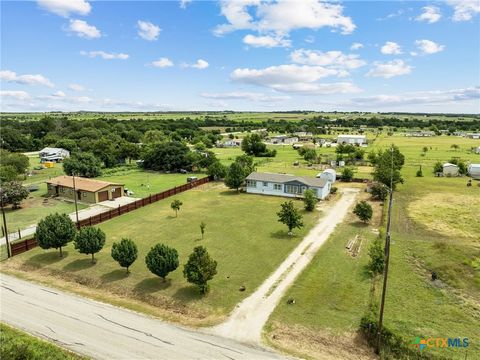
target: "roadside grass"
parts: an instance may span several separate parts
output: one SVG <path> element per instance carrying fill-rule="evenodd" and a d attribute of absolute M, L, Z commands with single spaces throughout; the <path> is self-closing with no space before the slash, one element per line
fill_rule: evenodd
<path fill-rule="evenodd" d="M 52 360 L 74 360 L 87 359 L 87 358 L 68 351 L 48 342 L 2 323 L 0 323 L 0 358 L 3 360 L 17 360 L 21 359 L 36 360 L 43 360 L 47 359 Z"/>
<path fill-rule="evenodd" d="M 228 190 L 220 183 L 210 183 L 121 216 L 98 226 L 107 233 L 107 242 L 104 249 L 96 255 L 97 263 L 92 265 L 89 257 L 78 253 L 70 243 L 64 250 L 66 257 L 60 258 L 55 250 L 46 251 L 36 248 L 2 263 L 2 270 L 10 273 L 23 272 L 29 275 L 36 273 L 45 281 L 60 277 L 63 281 L 81 284 L 96 290 L 100 298 L 106 292 L 120 296 L 124 299 L 140 300 L 157 307 L 157 316 L 194 325 L 207 325 L 218 321 L 226 316 L 237 303 L 252 293 L 283 260 L 301 240 L 315 222 L 320 213 L 304 213 L 305 228 L 296 231 L 293 237 L 288 236 L 286 227 L 277 221 L 277 213 L 284 198 L 246 194 Z M 203 244 L 218 263 L 218 273 L 211 282 L 211 292 L 202 297 L 197 288 L 187 283 L 182 274 L 183 266 L 194 247 Z M 180 267 L 169 275 L 166 282 L 149 272 L 145 264 L 145 257 L 150 248 L 157 243 L 164 243 L 177 249 L 179 253 Z M 130 237 L 137 243 L 139 255 L 128 276 L 110 256 L 112 243 L 124 237 Z M 177 219 L 169 204 L 173 199 L 178 199 L 184 202 Z M 199 225 L 202 220 L 206 223 L 205 237 L 202 241 Z M 295 206 L 302 209 L 303 203 L 296 200 Z M 238 290 L 245 285 L 246 291 Z M 131 307 L 138 308 L 135 302 Z"/>

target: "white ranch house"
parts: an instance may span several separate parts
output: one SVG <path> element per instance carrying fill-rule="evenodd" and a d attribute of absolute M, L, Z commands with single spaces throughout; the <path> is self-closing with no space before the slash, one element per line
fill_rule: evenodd
<path fill-rule="evenodd" d="M 331 182 L 321 178 L 305 177 L 284 174 L 268 173 L 252 172 L 246 179 L 246 192 L 255 194 L 272 195 L 288 197 L 302 197 L 305 190 L 310 189 L 314 191 L 317 198 L 321 199 L 325 199 L 330 192 L 331 186 Z"/>
<path fill-rule="evenodd" d="M 365 145 L 367 144 L 367 140 L 365 135 L 338 135 L 337 138 L 337 144 L 346 144 L 361 145 Z"/>
<path fill-rule="evenodd" d="M 45 162 L 60 162 L 69 157 L 70 156 L 70 152 L 69 151 L 62 148 L 56 148 L 46 147 L 40 151 L 39 154 L 40 160 L 42 163 Z"/>

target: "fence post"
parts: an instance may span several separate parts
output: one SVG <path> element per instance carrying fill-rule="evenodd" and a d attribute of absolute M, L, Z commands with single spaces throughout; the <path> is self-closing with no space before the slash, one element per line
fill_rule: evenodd
<path fill-rule="evenodd" d="M 120 209 L 120 205 L 118 205 L 118 213 L 119 217 L 121 214 Z"/>
<path fill-rule="evenodd" d="M 90 215 L 89 220 L 89 225 L 92 226 L 92 218 Z"/>
<path fill-rule="evenodd" d="M 29 250 L 28 245 L 28 239 L 25 240 L 25 246 L 27 252 Z"/>
<path fill-rule="evenodd" d="M 18 231 L 18 238 L 21 239 L 21 232 L 19 228 Z"/>

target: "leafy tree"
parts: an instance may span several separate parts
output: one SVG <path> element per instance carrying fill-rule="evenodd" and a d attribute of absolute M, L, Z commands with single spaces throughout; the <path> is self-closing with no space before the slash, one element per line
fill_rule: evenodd
<path fill-rule="evenodd" d="M 130 164 L 132 160 L 139 159 L 140 155 L 140 149 L 138 145 L 136 144 L 125 141 L 122 141 L 119 146 L 118 151 L 119 160 L 120 159 L 129 159 Z"/>
<path fill-rule="evenodd" d="M 424 146 L 422 149 L 423 152 L 426 153 L 427 153 L 429 149 L 428 148 L 427 146 Z"/>
<path fill-rule="evenodd" d="M 245 173 L 240 163 L 236 162 L 235 162 L 230 165 L 230 166 L 226 175 L 225 179 L 225 183 L 229 188 L 238 190 L 237 191 L 238 193 L 239 189 L 244 182 L 247 175 Z"/>
<path fill-rule="evenodd" d="M 172 141 L 170 142 L 153 144 L 147 151 L 145 155 L 143 164 L 144 168 L 159 171 L 176 171 L 187 168 L 190 169 L 192 165 L 192 159 L 188 157 L 190 151 L 188 147 L 179 141 Z"/>
<path fill-rule="evenodd" d="M 346 182 L 350 182 L 352 179 L 354 175 L 354 171 L 352 168 L 348 167 L 344 167 L 342 170 L 341 177 L 342 180 Z"/>
<path fill-rule="evenodd" d="M 304 192 L 304 200 L 303 198 L 305 210 L 312 212 L 315 208 L 315 206 L 318 201 L 317 196 L 316 198 L 315 192 L 311 189 L 309 189 Z"/>
<path fill-rule="evenodd" d="M 315 150 L 313 149 L 306 149 L 303 154 L 304 160 L 308 162 L 314 162 L 317 158 L 317 154 Z"/>
<path fill-rule="evenodd" d="M 177 250 L 169 247 L 163 244 L 157 244 L 149 251 L 145 259 L 147 267 L 152 273 L 160 277 L 164 280 L 167 275 L 178 267 L 179 263 Z"/>
<path fill-rule="evenodd" d="M 150 130 L 146 131 L 143 138 L 143 142 L 148 144 L 149 143 L 158 143 L 164 141 L 166 137 L 165 136 L 163 132 L 159 130 Z"/>
<path fill-rule="evenodd" d="M 366 223 L 370 220 L 371 220 L 373 214 L 373 210 L 371 205 L 365 201 L 359 201 L 361 202 L 357 203 L 353 211 L 354 214 L 362 221 Z"/>
<path fill-rule="evenodd" d="M 75 225 L 68 215 L 55 213 L 47 216 L 38 223 L 35 236 L 39 246 L 43 249 L 48 249 L 52 248 L 59 249 L 60 257 L 62 257 L 62 247 L 65 246 L 74 239 L 76 233 L 76 229 Z"/>
<path fill-rule="evenodd" d="M 227 168 L 217 160 L 208 167 L 207 172 L 208 175 L 213 177 L 216 180 L 225 178 L 227 172 Z"/>
<path fill-rule="evenodd" d="M 459 173 L 464 175 L 467 174 L 468 170 L 467 164 L 462 160 L 457 158 L 454 158 L 450 160 L 450 163 L 458 166 L 459 170 Z"/>
<path fill-rule="evenodd" d="M 192 283 L 198 286 L 202 294 L 207 293 L 209 288 L 207 282 L 213 278 L 217 273 L 216 266 L 217 268 L 217 262 L 210 257 L 206 248 L 202 246 L 198 246 L 194 248 L 194 249 L 187 262 L 184 266 L 184 270 L 183 273 L 188 282 Z"/>
<path fill-rule="evenodd" d="M 103 247 L 105 243 L 106 237 L 105 233 L 101 229 L 93 227 L 85 227 L 80 229 L 76 236 L 74 240 L 74 246 L 80 253 L 85 254 L 91 254 L 92 258 L 92 263 L 95 263 L 94 254 L 100 251 Z"/>
<path fill-rule="evenodd" d="M 29 192 L 20 182 L 16 181 L 11 181 L 2 184 L 0 191 L 3 197 L 5 203 L 12 204 L 12 209 L 17 209 L 21 203 L 21 201 L 27 198 L 29 194 Z"/>
<path fill-rule="evenodd" d="M 368 270 L 375 276 L 383 273 L 384 267 L 385 255 L 380 238 L 376 238 L 369 248 L 369 253 L 370 259 L 367 265 Z"/>
<path fill-rule="evenodd" d="M 15 170 L 17 174 L 25 174 L 29 166 L 29 159 L 26 155 L 19 153 L 12 153 L 5 150 L 0 150 L 0 166 L 12 166 Z"/>
<path fill-rule="evenodd" d="M 304 226 L 302 220 L 302 216 L 294 206 L 293 201 L 289 201 L 281 204 L 281 210 L 277 213 L 279 220 L 278 221 L 284 224 L 288 227 L 288 234 L 292 236 L 292 230 L 295 228 L 300 228 Z"/>
<path fill-rule="evenodd" d="M 171 203 L 171 207 L 175 212 L 177 218 L 178 212 L 183 204 L 180 200 L 176 199 Z"/>
<path fill-rule="evenodd" d="M 423 173 L 421 165 L 420 166 L 416 173 L 416 177 L 423 177 Z"/>
<path fill-rule="evenodd" d="M 206 224 L 202 221 L 200 224 L 200 228 L 202 239 L 204 238 L 205 228 L 206 230 Z"/>
<path fill-rule="evenodd" d="M 119 155 L 117 150 L 113 142 L 109 139 L 105 138 L 101 138 L 94 143 L 92 151 L 95 156 L 103 162 L 106 168 L 111 168 L 116 166 L 119 162 Z"/>
<path fill-rule="evenodd" d="M 455 151 L 459 149 L 461 147 L 457 144 L 453 144 L 452 143 L 451 148 L 455 150 Z"/>
<path fill-rule="evenodd" d="M 376 163 L 375 162 L 373 173 L 373 179 L 382 183 L 390 187 L 390 183 L 392 183 L 393 190 L 398 183 L 403 183 L 403 179 L 400 172 L 405 160 L 404 155 L 400 153 L 399 148 L 392 144 L 390 148 L 384 151 L 379 152 Z"/>
<path fill-rule="evenodd" d="M 254 160 L 252 156 L 245 155 L 241 155 L 236 157 L 235 162 L 240 165 L 244 173 L 247 177 L 250 173 L 255 171 L 255 167 Z"/>
<path fill-rule="evenodd" d="M 137 259 L 138 251 L 136 244 L 131 239 L 127 238 L 122 238 L 119 243 L 113 243 L 111 251 L 111 255 L 113 259 L 119 263 L 121 267 L 125 267 L 128 274 L 129 272 L 129 268 L 135 261 Z"/>
<path fill-rule="evenodd" d="M 389 189 L 385 184 L 376 182 L 371 187 L 371 193 L 373 198 L 379 200 L 383 201 L 388 197 L 389 193 Z"/>
<path fill-rule="evenodd" d="M 7 165 L 5 166 L 0 166 L 0 180 L 3 184 L 3 182 L 8 182 L 13 181 L 17 179 L 18 174 L 15 167 L 11 165 Z"/>
<path fill-rule="evenodd" d="M 54 146 L 56 147 L 65 149 L 71 152 L 75 152 L 78 150 L 78 146 L 75 140 L 71 139 L 63 138 L 57 141 Z"/>
<path fill-rule="evenodd" d="M 276 154 L 276 150 L 268 150 L 266 145 L 263 141 L 261 136 L 256 133 L 246 135 L 243 139 L 241 147 L 244 152 L 248 155 L 259 157 L 274 157 Z"/>
<path fill-rule="evenodd" d="M 434 165 L 434 173 L 442 173 L 443 171 L 443 166 L 441 162 L 436 162 Z"/>
<path fill-rule="evenodd" d="M 90 178 L 101 176 L 102 173 L 101 168 L 101 164 L 100 160 L 95 157 L 92 153 L 84 152 L 86 153 L 82 153 L 74 154 L 71 157 L 64 160 L 63 167 L 64 170 L 67 175 L 73 175 Z"/>

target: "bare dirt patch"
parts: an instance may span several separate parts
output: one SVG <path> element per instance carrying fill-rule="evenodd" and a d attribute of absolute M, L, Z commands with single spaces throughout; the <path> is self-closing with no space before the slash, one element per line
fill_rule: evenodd
<path fill-rule="evenodd" d="M 478 215 L 480 212 L 480 198 L 466 195 L 444 194 L 428 194 L 410 203 L 408 207 L 409 214 L 413 220 L 425 226 L 427 229 L 453 238 L 457 236 L 471 238 L 480 239 L 480 221 L 478 221 Z"/>
<path fill-rule="evenodd" d="M 340 360 L 351 359 L 359 360 L 376 359 L 372 351 L 358 333 L 350 333 L 339 335 L 334 335 L 326 331 L 313 330 L 305 327 L 299 326 L 284 325 L 275 321 L 268 335 L 268 343 L 278 349 L 304 357 L 316 359 Z"/>

